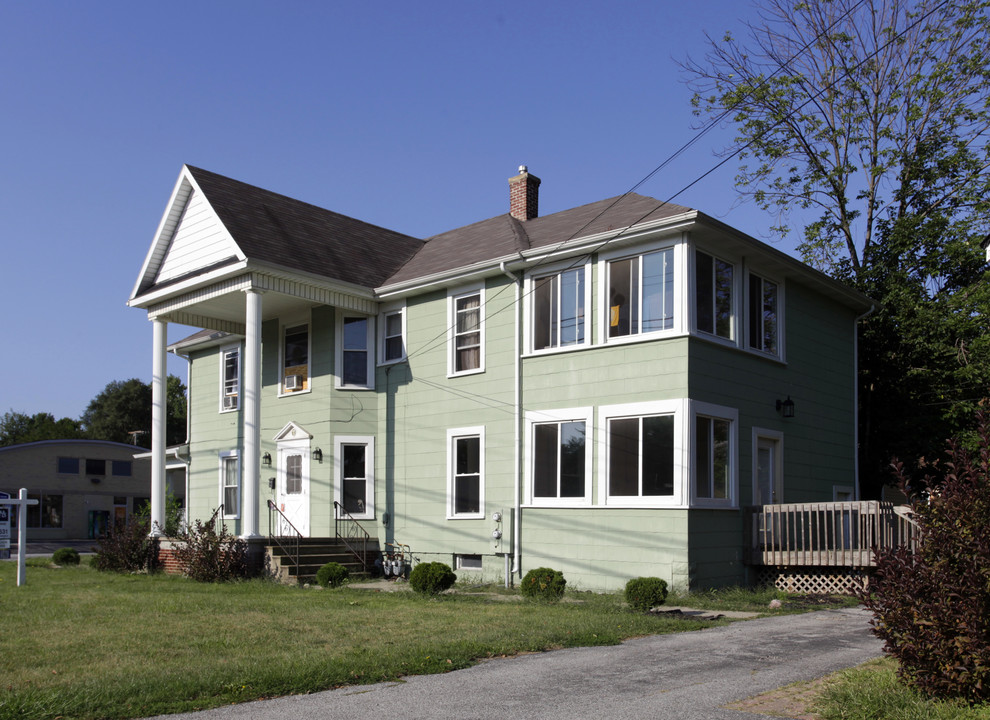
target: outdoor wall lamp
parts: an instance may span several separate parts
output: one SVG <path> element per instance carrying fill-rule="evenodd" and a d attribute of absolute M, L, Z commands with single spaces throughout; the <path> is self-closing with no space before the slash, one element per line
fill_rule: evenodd
<path fill-rule="evenodd" d="M 782 417 L 788 419 L 794 417 L 795 409 L 795 404 L 788 394 L 786 401 L 776 400 L 776 410 L 781 413 Z"/>
<path fill-rule="evenodd" d="M 313 452 L 313 459 L 322 464 L 323 460 L 323 454 L 321 448 L 317 447 Z"/>
<path fill-rule="evenodd" d="M 272 462 L 272 458 L 270 452 L 265 452 L 262 456 L 262 463 L 266 466 L 271 466 Z"/>

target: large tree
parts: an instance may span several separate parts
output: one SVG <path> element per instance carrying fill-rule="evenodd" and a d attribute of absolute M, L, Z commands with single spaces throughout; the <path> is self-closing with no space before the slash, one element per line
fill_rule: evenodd
<path fill-rule="evenodd" d="M 124 381 L 112 381 L 89 404 L 81 419 L 88 438 L 134 443 L 142 447 L 151 447 L 152 386 L 136 378 Z M 167 381 L 166 396 L 167 415 L 166 420 L 166 442 L 171 445 L 185 441 L 186 398 L 184 385 L 178 377 L 169 374 Z"/>
<path fill-rule="evenodd" d="M 878 306 L 860 329 L 861 466 L 868 491 L 884 480 L 891 456 L 914 457 L 935 454 L 943 439 L 964 430 L 975 400 L 987 393 L 990 376 L 986 321 L 990 284 L 980 245 L 987 233 L 990 202 L 990 27 L 987 2 L 844 0 L 764 0 L 746 38 L 711 39 L 705 59 L 684 64 L 697 88 L 695 103 L 700 115 L 731 123 L 737 132 L 736 145 L 726 152 L 739 153 L 738 188 L 776 218 L 773 230 L 787 236 L 789 218 L 805 218 L 799 249 L 806 261 L 874 297 Z"/>
<path fill-rule="evenodd" d="M 0 417 L 0 446 L 5 446 L 36 441 L 58 439 L 74 439 L 83 437 L 80 422 L 69 418 L 63 418 L 56 421 L 53 415 L 49 413 L 38 413 L 32 416 L 11 410 Z"/>

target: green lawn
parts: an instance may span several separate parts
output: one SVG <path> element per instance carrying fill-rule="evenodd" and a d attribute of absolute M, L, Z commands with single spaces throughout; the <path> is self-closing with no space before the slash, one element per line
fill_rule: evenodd
<path fill-rule="evenodd" d="M 408 592 L 380 593 L 350 589 L 328 591 L 287 587 L 260 581 L 211 586 L 172 576 L 119 575 L 99 573 L 87 567 L 52 569 L 32 562 L 25 587 L 16 588 L 15 563 L 0 562 L 0 718 L 123 718 L 192 710 L 270 696 L 310 692 L 347 684 L 375 682 L 411 674 L 443 672 L 467 666 L 481 658 L 562 647 L 613 644 L 632 636 L 697 629 L 712 623 L 635 614 L 626 609 L 619 596 L 570 592 L 558 606 L 520 602 L 499 593 L 464 592 L 433 601 Z M 754 603 L 764 606 L 762 597 L 754 596 Z"/>

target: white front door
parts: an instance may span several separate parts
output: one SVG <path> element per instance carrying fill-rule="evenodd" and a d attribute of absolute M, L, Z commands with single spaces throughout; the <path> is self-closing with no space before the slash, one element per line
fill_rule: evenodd
<path fill-rule="evenodd" d="M 279 509 L 285 517 L 302 536 L 308 537 L 310 530 L 310 516 L 309 439 L 286 441 L 278 443 L 277 494 L 276 502 Z M 280 528 L 280 534 L 289 534 L 286 528 Z"/>

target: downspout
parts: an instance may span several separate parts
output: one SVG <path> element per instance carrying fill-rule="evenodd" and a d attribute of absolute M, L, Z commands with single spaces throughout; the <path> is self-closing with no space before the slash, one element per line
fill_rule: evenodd
<path fill-rule="evenodd" d="M 860 447 L 859 428 L 859 395 L 858 391 L 859 367 L 858 330 L 861 321 L 874 312 L 876 306 L 871 304 L 870 309 L 854 319 L 854 370 L 853 374 L 854 412 L 854 485 L 854 499 L 857 501 L 861 500 L 859 451 Z"/>
<path fill-rule="evenodd" d="M 520 348 L 522 319 L 521 294 L 522 278 L 509 271 L 506 266 L 506 261 L 501 261 L 500 270 L 513 282 L 515 289 L 515 315 L 514 348 L 515 367 L 513 412 L 514 426 L 514 486 L 513 559 L 512 574 L 520 573 L 521 507 L 522 487 L 520 449 L 520 444 L 522 359 Z"/>

